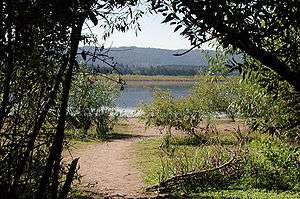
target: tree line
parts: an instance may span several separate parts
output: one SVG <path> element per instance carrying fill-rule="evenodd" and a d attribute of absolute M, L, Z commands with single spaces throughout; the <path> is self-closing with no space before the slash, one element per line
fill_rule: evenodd
<path fill-rule="evenodd" d="M 178 65 L 171 66 L 173 65 L 167 66 L 151 66 L 147 67 L 139 66 L 134 66 L 120 65 L 116 66 L 116 70 L 115 70 L 110 67 L 106 67 L 92 68 L 91 70 L 94 72 L 104 74 L 110 74 L 119 73 L 125 75 L 146 75 L 153 76 L 157 75 L 174 76 L 193 76 L 198 74 L 202 71 L 204 71 L 204 67 L 198 66 L 176 66 Z"/>

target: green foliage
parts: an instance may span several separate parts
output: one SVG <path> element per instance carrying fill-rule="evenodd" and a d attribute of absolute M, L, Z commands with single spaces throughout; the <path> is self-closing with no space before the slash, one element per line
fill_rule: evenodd
<path fill-rule="evenodd" d="M 69 112 L 69 122 L 74 126 L 82 130 L 85 137 L 89 136 L 88 135 L 88 130 L 94 125 L 96 126 L 96 130 L 98 137 L 102 138 L 112 129 L 116 122 L 118 118 L 119 114 L 115 112 L 114 107 L 114 100 L 118 95 L 120 90 L 117 85 L 111 82 L 100 79 L 90 74 L 82 72 L 77 74 L 74 78 L 74 82 L 70 92 L 69 105 L 68 114 Z"/>
<path fill-rule="evenodd" d="M 181 183 L 179 189 L 176 186 L 169 190 L 181 193 L 196 195 L 204 195 L 210 193 L 218 195 L 229 191 L 230 195 L 237 193 L 247 193 L 251 197 L 260 192 L 267 194 L 271 191 L 291 191 L 295 192 L 299 190 L 300 176 L 299 169 L 300 163 L 298 159 L 299 155 L 299 148 L 296 146 L 292 146 L 284 140 L 267 135 L 261 135 L 255 137 L 244 146 L 238 160 L 229 167 L 219 170 L 201 175 L 197 180 L 191 179 L 186 181 L 186 183 Z M 228 161 L 230 154 L 235 148 L 235 144 L 220 145 L 221 141 L 227 139 L 226 136 L 220 135 L 219 142 L 213 141 L 208 144 L 203 145 L 184 137 L 176 137 L 171 140 L 169 149 L 158 148 L 160 141 L 159 139 L 153 139 L 140 141 L 138 145 L 138 163 L 145 175 L 146 182 L 151 185 L 156 184 L 175 175 L 184 174 L 201 170 L 209 169 Z M 255 189 L 255 193 L 250 192 Z M 200 194 L 194 194 L 200 191 Z"/>
<path fill-rule="evenodd" d="M 299 100 L 292 87 L 288 82 L 280 80 L 276 74 L 270 70 L 262 68 L 257 62 L 250 62 L 256 65 L 256 70 L 251 70 L 249 69 L 244 72 L 244 80 L 242 81 L 238 91 L 240 96 L 239 100 L 236 101 L 236 105 L 241 116 L 247 119 L 253 130 L 257 130 L 273 134 L 287 136 L 294 141 L 299 141 L 299 130 L 300 126 L 299 115 Z"/>
<path fill-rule="evenodd" d="M 145 120 L 146 125 L 153 125 L 158 127 L 162 127 L 166 130 L 168 134 L 172 134 L 171 133 L 172 128 L 186 132 L 188 134 L 195 136 L 199 139 L 204 139 L 197 134 L 196 129 L 199 124 L 203 119 L 203 115 L 194 102 L 189 98 L 184 98 L 174 99 L 169 91 L 156 90 L 154 93 L 154 97 L 153 101 L 149 104 L 145 104 L 141 106 L 141 113 L 142 111 L 141 119 Z"/>
<path fill-rule="evenodd" d="M 296 199 L 300 197 L 300 194 L 297 192 L 285 192 L 267 191 L 258 189 L 240 190 L 234 189 L 230 189 L 228 190 L 216 190 L 206 191 L 199 193 L 194 193 L 190 195 L 189 194 L 189 198 L 198 199 L 202 199 L 200 198 L 207 199 L 238 199 L 242 198 L 253 199 L 267 199 L 265 198 L 272 199 Z"/>
<path fill-rule="evenodd" d="M 228 72 L 228 67 L 226 67 L 230 59 L 229 58 L 230 53 L 229 53 L 227 49 L 222 49 L 221 46 L 217 46 L 216 53 L 212 55 L 213 54 L 208 53 L 206 56 L 208 61 L 208 67 L 206 71 L 207 72 L 206 75 L 219 76 L 225 76 Z"/>
<path fill-rule="evenodd" d="M 243 167 L 244 173 L 239 183 L 241 186 L 241 188 L 257 188 L 271 190 L 299 190 L 300 186 L 300 163 L 298 159 L 299 155 L 299 147 L 288 144 L 287 141 L 279 138 L 265 135 L 261 135 L 260 137 L 250 142 L 248 146 L 249 150 L 248 157 Z"/>
<path fill-rule="evenodd" d="M 156 90 L 153 95 L 153 100 L 151 104 L 151 105 L 142 104 L 141 109 L 142 109 L 142 113 L 141 118 L 145 120 L 146 120 L 146 124 L 147 126 L 151 125 L 160 126 L 166 127 L 165 126 L 173 127 L 173 120 L 176 113 L 175 112 L 175 106 L 173 103 L 173 99 L 171 93 L 167 91 L 157 90 Z"/>
<path fill-rule="evenodd" d="M 39 191 L 44 176 L 48 177 L 47 189 L 42 192 L 48 196 L 44 198 L 56 198 L 62 184 L 61 178 L 65 176 L 64 166 L 58 162 L 59 169 L 56 168 L 56 172 L 60 174 L 59 176 L 51 175 L 51 177 L 45 175 L 45 168 L 49 159 L 49 153 L 55 149 L 49 149 L 56 133 L 57 124 L 60 117 L 59 110 L 60 102 L 59 97 L 62 92 L 62 88 L 61 84 L 65 78 L 66 58 L 65 53 L 68 49 L 70 42 L 70 25 L 68 20 L 71 19 L 74 13 L 70 14 L 68 19 L 63 16 L 65 24 L 56 15 L 59 2 L 47 3 L 29 1 L 25 2 L 3 0 L 0 6 L 1 14 L 1 41 L 0 46 L 1 50 L 0 61 L 0 153 L 0 198 L 34 198 Z M 72 10 L 77 13 L 77 8 Z M 61 16 L 67 13 L 61 12 Z M 50 168 L 54 168 L 52 164 Z"/>
<path fill-rule="evenodd" d="M 184 98 L 173 99 L 171 93 L 167 91 L 157 90 L 154 93 L 153 101 L 149 104 L 142 104 L 141 109 L 142 114 L 141 117 L 146 123 L 146 125 L 152 125 L 165 128 L 169 133 L 172 128 L 183 131 L 190 135 L 197 137 L 205 142 L 205 138 L 199 135 L 203 129 L 202 130 L 198 128 L 201 122 L 205 120 L 208 121 L 219 116 L 217 114 L 225 114 L 233 120 L 237 114 L 237 109 L 234 103 L 237 97 L 237 84 L 238 80 L 234 78 L 227 78 L 215 77 L 212 79 L 208 78 L 198 83 L 192 90 L 189 96 Z"/>
<path fill-rule="evenodd" d="M 105 22 L 106 15 L 116 7 L 133 5 L 136 1 L 119 1 L 99 2 L 95 0 L 67 1 L 19 1 L 3 0 L 0 5 L 1 36 L 0 73 L 1 78 L 0 85 L 0 198 L 53 198 L 66 198 L 74 176 L 78 159 L 73 160 L 68 170 L 62 162 L 62 153 L 64 145 L 66 116 L 70 87 L 75 66 L 77 65 L 78 46 L 80 41 L 87 43 L 93 41 L 97 43 L 91 35 L 85 36 L 81 35 L 83 24 L 89 17 L 96 26 L 98 20 L 96 14 L 100 15 Z M 122 12 L 122 25 L 118 24 L 120 28 L 129 27 Z M 82 59 L 86 58 L 87 53 L 81 53 Z M 98 60 L 101 55 L 94 53 Z"/>
<path fill-rule="evenodd" d="M 103 111 L 96 116 L 95 118 L 96 130 L 98 137 L 102 139 L 106 139 L 108 135 L 106 134 L 111 131 L 112 131 L 114 127 L 117 123 L 120 115 L 113 110 L 110 109 L 110 110 Z"/>
<path fill-rule="evenodd" d="M 297 0 L 284 1 L 286 0 L 256 1 L 251 1 L 247 2 L 241 1 L 220 1 L 216 0 L 206 1 L 178 0 L 165 0 L 163 1 L 153 1 L 152 8 L 166 16 L 164 22 L 176 26 L 175 31 L 181 30 L 180 33 L 188 38 L 193 46 L 197 47 L 206 42 L 215 39 L 222 44 L 224 48 L 231 46 L 236 50 L 240 50 L 244 53 L 259 61 L 265 69 L 270 68 L 279 76 L 294 86 L 295 90 L 300 91 L 299 71 L 299 53 L 300 45 L 299 31 L 298 5 Z"/>
<path fill-rule="evenodd" d="M 244 71 L 244 74 L 250 73 L 251 79 L 246 86 L 246 93 L 241 93 L 240 104 L 240 113 L 253 119 L 251 123 L 255 130 L 258 126 L 263 131 L 267 131 L 273 134 L 285 134 L 295 140 L 299 139 L 299 94 L 300 90 L 299 71 L 299 51 L 300 45 L 299 30 L 299 21 L 297 17 L 297 1 L 258 1 L 248 2 L 206 1 L 197 2 L 191 1 L 173 1 L 167 0 L 160 3 L 157 2 L 153 3 L 153 8 L 162 13 L 166 17 L 165 23 L 169 23 L 176 26 L 175 31 L 182 30 L 181 34 L 187 36 L 190 40 L 192 45 L 196 46 L 202 43 L 216 38 L 221 45 L 226 49 L 229 45 L 234 51 L 243 52 L 245 58 L 244 63 L 233 67 Z M 222 54 L 215 60 L 211 60 L 213 66 L 218 66 L 222 61 Z M 252 20 L 248 20 L 250 16 L 255 16 Z M 219 72 L 213 68 L 214 74 Z M 225 63 L 220 65 L 224 67 Z M 217 59 L 221 57 L 221 61 Z"/>
<path fill-rule="evenodd" d="M 231 77 L 225 78 L 227 77 L 221 77 L 217 76 L 213 77 L 207 79 L 206 81 L 201 81 L 192 89 L 190 97 L 194 104 L 197 104 L 199 110 L 207 117 L 214 117 L 218 114 L 224 114 L 233 120 L 234 120 L 237 115 L 237 108 L 235 104 L 236 100 L 242 96 L 238 96 L 238 78 Z"/>

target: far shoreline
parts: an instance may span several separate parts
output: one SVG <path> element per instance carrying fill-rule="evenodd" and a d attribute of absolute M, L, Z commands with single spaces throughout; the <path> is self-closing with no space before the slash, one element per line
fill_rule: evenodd
<path fill-rule="evenodd" d="M 197 81 L 202 77 L 198 75 L 196 76 L 169 76 L 157 75 L 153 76 L 145 75 L 121 75 L 120 78 L 126 81 L 169 81 L 186 82 L 193 82 Z"/>
<path fill-rule="evenodd" d="M 124 82 L 131 81 L 131 82 L 138 81 L 149 82 L 153 81 L 162 82 L 195 82 L 200 80 L 206 77 L 204 77 L 200 75 L 188 76 L 173 76 L 155 75 L 152 76 L 148 75 L 120 75 L 116 74 L 106 75 L 99 75 L 95 74 L 95 77 L 102 79 L 103 78 L 116 79 L 114 80 L 120 79 L 126 81 Z"/>
<path fill-rule="evenodd" d="M 146 84 L 151 83 L 149 84 L 164 83 L 170 84 L 175 83 L 195 83 L 208 80 L 210 78 L 214 76 L 199 75 L 187 76 L 181 76 L 161 75 L 152 75 L 154 76 L 148 75 L 127 75 L 129 74 L 124 75 L 120 74 L 121 75 L 116 74 L 104 75 L 99 75 L 95 74 L 95 76 L 98 80 L 98 78 L 103 79 L 109 79 L 117 81 L 121 80 L 126 82 L 135 84 L 136 82 L 139 83 L 141 82 Z M 236 76 L 227 76 L 230 78 L 236 78 Z"/>

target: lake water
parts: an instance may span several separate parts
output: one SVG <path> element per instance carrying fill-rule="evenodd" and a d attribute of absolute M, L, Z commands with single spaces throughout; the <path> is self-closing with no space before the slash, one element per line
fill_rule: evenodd
<path fill-rule="evenodd" d="M 193 86 L 196 83 L 192 81 L 173 82 L 175 81 L 131 81 L 133 82 L 128 82 L 121 94 L 116 101 L 117 109 L 122 115 L 129 116 L 134 116 L 138 115 L 137 108 L 140 103 L 150 103 L 153 99 L 153 94 L 154 90 L 158 88 L 164 90 L 169 90 L 175 98 L 182 97 L 188 95 L 189 91 Z"/>

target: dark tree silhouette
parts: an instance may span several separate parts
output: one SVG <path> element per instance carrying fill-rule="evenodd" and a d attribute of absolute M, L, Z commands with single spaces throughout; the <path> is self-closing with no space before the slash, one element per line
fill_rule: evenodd
<path fill-rule="evenodd" d="M 113 9 L 133 6 L 135 1 L 127 1 L 68 0 L 64 1 L 58 0 L 43 1 L 21 0 L 3 0 L 0 4 L 0 104 L 0 198 L 66 198 L 76 169 L 77 159 L 71 162 L 70 170 L 66 171 L 61 162 L 61 154 L 63 149 L 66 114 L 69 92 L 73 76 L 76 71 L 78 52 L 78 46 L 80 41 L 95 43 L 93 37 L 82 35 L 82 28 L 85 21 L 89 18 L 95 26 L 100 22 L 104 21 L 110 32 L 114 29 L 124 30 L 128 27 L 126 22 L 127 16 L 131 16 L 128 9 L 122 13 L 123 17 L 120 21 L 123 25 L 116 23 L 111 27 L 108 15 Z M 96 58 L 101 58 L 101 52 L 94 52 Z M 80 53 L 81 57 L 85 59 L 84 53 Z M 66 173 L 66 182 L 62 181 Z"/>
<path fill-rule="evenodd" d="M 224 47 L 231 45 L 234 49 L 238 49 L 256 59 L 260 61 L 264 66 L 269 68 L 276 72 L 281 78 L 288 81 L 299 93 L 300 89 L 300 66 L 299 62 L 300 48 L 300 22 L 299 18 L 300 12 L 300 4 L 298 0 L 260 0 L 246 1 L 226 0 L 222 1 L 218 0 L 152 0 L 153 9 L 161 13 L 166 17 L 164 22 L 169 23 L 176 26 L 175 31 L 182 30 L 181 33 L 190 39 L 192 45 L 196 46 L 216 38 Z"/>

